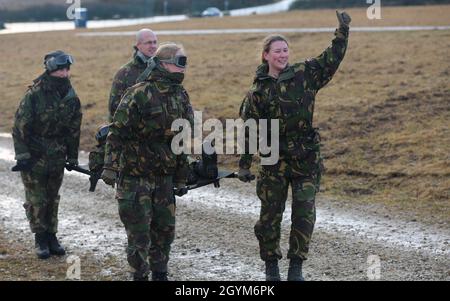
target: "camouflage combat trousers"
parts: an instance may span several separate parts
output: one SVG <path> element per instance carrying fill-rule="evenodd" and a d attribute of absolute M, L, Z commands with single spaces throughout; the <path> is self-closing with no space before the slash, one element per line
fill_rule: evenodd
<path fill-rule="evenodd" d="M 315 197 L 320 178 L 315 172 L 309 175 L 303 175 L 295 170 L 295 165 L 289 164 L 284 161 L 280 161 L 277 165 L 271 166 L 262 166 L 257 181 L 257 194 L 261 202 L 261 206 L 260 217 L 254 228 L 256 236 L 259 242 L 261 259 L 265 261 L 283 258 L 282 257 L 280 246 L 280 235 L 282 218 L 288 194 L 289 184 L 292 188 L 292 203 L 291 226 L 289 244 L 289 248 L 287 256 L 289 259 L 296 258 L 306 259 L 308 254 L 309 246 L 316 218 Z"/>
<path fill-rule="evenodd" d="M 31 232 L 36 233 L 45 232 L 56 233 L 58 224 L 58 210 L 60 198 L 58 194 L 60 188 L 62 184 L 64 173 L 64 167 L 60 167 L 49 171 L 44 171 L 37 166 L 35 166 L 30 172 L 21 172 L 21 176 L 25 189 L 26 200 L 23 206 L 25 208 L 27 218 L 30 224 Z"/>
<path fill-rule="evenodd" d="M 127 259 L 130 265 L 134 270 L 135 275 L 146 276 L 150 270 L 158 272 L 166 272 L 169 258 L 170 248 L 175 236 L 175 197 L 173 193 L 173 176 L 162 176 L 154 178 L 150 178 L 123 176 L 120 180 L 117 189 L 116 198 L 118 201 L 119 212 L 120 218 L 126 229 L 128 241 L 127 254 Z"/>

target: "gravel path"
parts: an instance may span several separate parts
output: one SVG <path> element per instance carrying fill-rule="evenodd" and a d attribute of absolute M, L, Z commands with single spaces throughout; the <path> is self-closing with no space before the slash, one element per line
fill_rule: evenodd
<path fill-rule="evenodd" d="M 387 208 L 371 205 L 357 207 L 333 200 L 318 197 L 317 204 L 317 221 L 310 252 L 310 258 L 304 265 L 306 279 L 314 280 L 366 280 L 373 277 L 385 280 L 450 280 L 450 238 L 449 221 L 422 222 L 411 212 L 392 212 Z M 234 180 L 224 180 L 221 188 L 206 187 L 190 192 L 187 196 L 177 199 L 177 233 L 171 254 L 170 271 L 172 280 L 264 280 L 263 263 L 259 258 L 258 245 L 253 233 L 253 227 L 258 217 L 259 202 L 254 193 L 255 185 L 246 185 Z M 128 268 L 125 257 L 126 235 L 118 216 L 113 190 L 100 182 L 95 193 L 88 192 L 88 177 L 67 171 L 61 191 L 60 220 L 59 235 L 63 243 L 67 247 L 68 255 L 95 254 L 104 274 L 118 280 L 128 280 Z M 14 164 L 11 138 L 7 135 L 0 135 L 0 195 L 0 227 L 8 239 L 32 245 L 32 239 L 22 206 L 24 194 L 19 174 L 10 172 L 10 167 Z M 282 227 L 282 250 L 286 255 L 290 223 L 290 210 L 286 209 Z M 288 260 L 281 260 L 281 276 L 286 277 Z M 113 257 L 121 269 L 110 269 L 107 262 Z M 81 153 L 81 162 L 86 162 L 86 153 Z"/>

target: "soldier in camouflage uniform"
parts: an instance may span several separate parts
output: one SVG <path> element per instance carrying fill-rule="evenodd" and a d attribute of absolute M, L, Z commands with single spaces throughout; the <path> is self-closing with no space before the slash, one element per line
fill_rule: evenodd
<path fill-rule="evenodd" d="M 279 244 L 280 238 L 280 226 L 290 184 L 292 188 L 292 220 L 288 254 L 290 261 L 287 280 L 302 281 L 302 262 L 306 259 L 315 221 L 315 195 L 319 190 L 320 178 L 323 166 L 320 154 L 320 139 L 317 129 L 312 128 L 315 94 L 330 81 L 344 57 L 348 41 L 350 17 L 345 13 L 337 13 L 339 24 L 332 45 L 316 58 L 292 65 L 288 65 L 289 51 L 288 43 L 283 36 L 270 36 L 265 39 L 263 53 L 263 64 L 258 67 L 253 86 L 244 99 L 240 109 L 241 119 L 280 119 L 280 160 L 274 165 L 261 166 L 257 182 L 257 194 L 261 202 L 260 218 L 255 227 L 255 233 L 260 245 L 260 256 L 266 264 L 266 280 L 276 281 L 280 280 L 278 261 L 282 256 Z M 241 155 L 239 177 L 244 182 L 249 181 L 252 158 L 250 154 Z"/>
<path fill-rule="evenodd" d="M 136 43 L 134 47 L 135 51 L 132 59 L 126 64 L 119 69 L 114 78 L 110 94 L 109 105 L 109 120 L 111 121 L 115 111 L 117 108 L 123 95 L 128 88 L 136 84 L 139 77 L 145 70 L 150 59 L 154 54 L 157 48 L 157 36 L 149 29 L 141 29 L 136 35 Z"/>
<path fill-rule="evenodd" d="M 147 69 L 149 63 L 157 48 L 157 38 L 153 31 L 149 29 L 142 29 L 136 33 L 136 43 L 134 47 L 135 51 L 132 59 L 126 64 L 119 69 L 114 78 L 110 94 L 109 105 L 109 121 L 111 122 L 115 112 L 125 91 L 134 85 L 139 81 L 143 81 L 143 74 L 146 69 L 151 72 L 151 69 Z M 89 168 L 91 172 L 97 173 L 102 172 L 103 168 L 105 151 L 104 149 L 106 141 L 105 140 L 108 131 L 109 125 L 102 125 L 99 129 L 96 135 L 97 144 L 94 150 L 89 153 Z"/>
<path fill-rule="evenodd" d="M 156 66 L 147 79 L 127 90 L 114 115 L 107 139 L 104 170 L 101 178 L 109 185 L 117 184 L 116 198 L 118 202 L 120 218 L 126 228 L 128 240 L 127 259 L 134 271 L 133 276 L 135 280 L 146 280 L 150 269 L 154 280 L 167 280 L 167 266 L 171 244 L 175 234 L 175 206 L 174 187 L 185 189 L 188 170 L 186 155 L 175 155 L 171 148 L 171 140 L 178 133 L 171 130 L 172 121 L 179 118 L 187 119 L 193 125 L 193 112 L 188 95 L 182 84 L 187 59 L 181 46 L 174 44 L 165 44 L 158 48 L 154 59 Z"/>
<path fill-rule="evenodd" d="M 24 206 L 31 230 L 35 234 L 36 250 L 37 256 L 42 259 L 48 258 L 51 254 L 64 255 L 65 251 L 58 241 L 56 236 L 58 221 L 58 209 L 60 198 L 58 193 L 62 183 L 64 172 L 64 167 L 66 163 L 74 166 L 78 165 L 78 153 L 80 134 L 81 117 L 80 102 L 69 80 L 70 66 L 73 62 L 72 57 L 61 51 L 56 51 L 45 55 L 44 62 L 46 71 L 34 81 L 23 98 L 16 113 L 13 131 L 13 136 L 17 165 L 13 167 L 12 171 L 20 171 L 23 183 L 25 187 L 26 200 Z"/>

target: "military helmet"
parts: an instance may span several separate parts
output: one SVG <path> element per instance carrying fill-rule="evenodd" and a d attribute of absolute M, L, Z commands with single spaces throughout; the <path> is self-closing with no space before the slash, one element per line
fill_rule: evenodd
<path fill-rule="evenodd" d="M 74 63 L 74 60 L 72 56 L 60 50 L 56 50 L 58 51 L 51 52 L 45 55 L 44 59 L 44 63 L 45 69 L 49 72 L 53 72 L 60 69 L 67 68 L 72 64 Z"/>
<path fill-rule="evenodd" d="M 104 125 L 100 126 L 95 136 L 95 138 L 99 145 L 106 143 L 106 139 L 109 131 L 109 126 L 111 125 L 107 124 L 109 125 Z"/>

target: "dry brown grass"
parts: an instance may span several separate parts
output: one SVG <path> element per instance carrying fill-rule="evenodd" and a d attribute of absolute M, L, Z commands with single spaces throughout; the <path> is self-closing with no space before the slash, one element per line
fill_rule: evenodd
<path fill-rule="evenodd" d="M 450 118 L 450 89 L 449 85 L 450 63 L 450 31 L 422 32 L 351 33 L 350 44 L 346 58 L 332 82 L 317 95 L 315 122 L 322 130 L 328 175 L 324 180 L 325 195 L 350 198 L 360 202 L 375 201 L 408 209 L 415 209 L 426 214 L 431 212 L 447 217 L 450 210 L 449 192 L 450 186 L 450 162 L 448 152 L 450 148 L 450 136 L 448 125 Z M 112 77 L 119 66 L 126 62 L 131 53 L 132 37 L 103 37 L 97 38 L 77 37 L 74 32 L 55 32 L 1 36 L 0 91 L 1 129 L 9 132 L 18 102 L 32 78 L 41 72 L 42 56 L 48 51 L 61 48 L 75 55 L 77 61 L 73 68 L 73 82 L 81 98 L 84 110 L 82 144 L 86 150 L 93 144 L 93 134 L 97 126 L 106 120 L 107 101 Z M 251 83 L 254 71 L 259 62 L 259 42 L 265 35 L 248 34 L 244 35 L 177 36 L 160 37 L 161 41 L 173 40 L 184 44 L 191 60 L 185 85 L 190 93 L 194 107 L 208 117 L 236 117 L 241 100 Z M 336 22 L 333 10 L 282 13 L 271 17 L 229 18 L 205 20 L 199 19 L 178 23 L 150 25 L 155 29 L 227 28 L 258 27 L 334 26 Z M 356 26 L 421 25 L 449 25 L 450 6 L 383 8 L 383 20 L 375 22 L 366 20 L 364 9 L 349 9 Z M 296 61 L 319 54 L 330 42 L 332 34 L 289 34 L 292 51 L 291 61 Z M 237 158 L 232 156 L 222 160 L 225 164 L 235 165 Z M 135 30 L 137 26 L 118 30 Z"/>
<path fill-rule="evenodd" d="M 153 24 L 149 25 L 152 29 L 159 30 L 196 29 L 227 28 L 280 28 L 303 27 L 333 27 L 336 21 L 335 9 L 324 9 L 322 10 L 315 10 L 293 11 L 285 13 L 268 16 L 264 15 L 248 17 L 232 17 L 205 19 L 199 18 L 193 19 L 180 25 L 180 23 L 169 23 Z M 382 20 L 368 20 L 366 13 L 366 9 L 357 8 L 345 9 L 352 16 L 352 26 L 410 26 L 449 25 L 448 6 L 442 5 L 432 5 L 434 6 L 406 7 L 382 7 Z M 123 27 L 119 30 L 137 30 L 141 28 L 140 26 Z M 111 29 L 102 29 L 102 31 L 111 31 Z"/>

